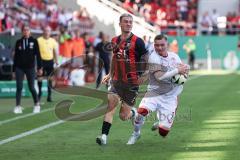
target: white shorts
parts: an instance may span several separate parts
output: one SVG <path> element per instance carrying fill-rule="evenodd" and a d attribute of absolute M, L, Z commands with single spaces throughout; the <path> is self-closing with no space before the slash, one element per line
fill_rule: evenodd
<path fill-rule="evenodd" d="M 148 92 L 146 93 L 139 106 L 139 108 L 144 108 L 148 110 L 150 112 L 157 112 L 157 117 L 159 121 L 159 125 L 164 127 L 170 129 L 173 123 L 174 118 L 175 116 L 178 103 L 178 95 L 181 93 L 182 89 L 182 88 L 175 92 L 170 93 L 172 94 L 156 95 L 157 94 L 153 95 L 152 93 Z"/>

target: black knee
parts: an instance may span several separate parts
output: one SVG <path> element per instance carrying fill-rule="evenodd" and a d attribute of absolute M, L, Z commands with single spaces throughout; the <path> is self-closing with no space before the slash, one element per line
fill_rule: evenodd
<path fill-rule="evenodd" d="M 19 86 L 21 87 L 17 87 L 16 91 L 17 93 L 21 93 L 23 88 L 23 86 Z"/>
<path fill-rule="evenodd" d="M 31 93 L 37 92 L 36 91 L 35 89 L 34 86 L 29 86 L 29 89 Z"/>

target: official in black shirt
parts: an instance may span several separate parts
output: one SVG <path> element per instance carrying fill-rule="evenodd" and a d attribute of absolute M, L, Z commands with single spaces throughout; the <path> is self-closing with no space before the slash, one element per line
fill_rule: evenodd
<path fill-rule="evenodd" d="M 32 95 L 34 103 L 34 106 L 33 113 L 39 113 L 40 111 L 40 107 L 38 97 L 36 91 L 34 87 L 34 82 L 36 75 L 35 66 L 37 60 L 37 66 L 38 74 L 41 75 L 42 73 L 41 65 L 41 61 L 38 43 L 36 39 L 32 37 L 31 36 L 30 30 L 29 26 L 23 26 L 22 31 L 23 36 L 22 38 L 17 40 L 15 47 L 14 64 L 15 73 L 16 79 L 16 89 L 17 87 L 16 96 L 16 106 L 14 109 L 14 114 L 18 114 L 22 113 L 21 100 L 21 91 L 22 93 L 24 75 L 26 75 L 27 80 L 29 89 Z"/>

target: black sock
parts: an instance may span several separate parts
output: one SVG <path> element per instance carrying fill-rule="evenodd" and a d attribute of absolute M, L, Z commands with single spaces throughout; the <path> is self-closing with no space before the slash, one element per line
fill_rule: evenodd
<path fill-rule="evenodd" d="M 108 135 L 109 134 L 109 130 L 110 130 L 112 124 L 108 122 L 104 121 L 103 120 L 102 129 L 102 134 Z"/>

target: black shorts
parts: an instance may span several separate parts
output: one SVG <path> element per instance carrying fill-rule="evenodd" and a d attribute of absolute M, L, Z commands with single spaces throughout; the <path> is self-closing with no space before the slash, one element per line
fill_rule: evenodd
<path fill-rule="evenodd" d="M 50 75 L 54 70 L 54 61 L 52 60 L 47 60 L 49 61 L 43 60 L 42 60 L 43 74 L 41 77 L 46 77 L 50 76 Z"/>
<path fill-rule="evenodd" d="M 126 103 L 130 106 L 133 106 L 135 104 L 136 98 L 138 94 L 139 85 L 138 87 L 138 85 L 128 84 L 116 81 L 111 81 L 111 83 L 108 90 L 110 92 L 108 93 L 113 93 L 118 95 L 120 97 L 121 101 L 125 102 Z"/>

